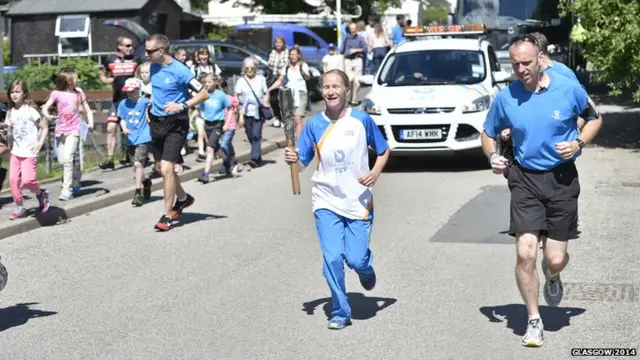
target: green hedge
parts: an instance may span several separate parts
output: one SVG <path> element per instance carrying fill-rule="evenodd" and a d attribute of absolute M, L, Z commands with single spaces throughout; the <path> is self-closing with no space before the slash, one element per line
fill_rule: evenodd
<path fill-rule="evenodd" d="M 28 64 L 13 73 L 5 74 L 5 90 L 12 81 L 17 78 L 24 80 L 27 84 L 30 91 L 46 90 L 50 90 L 54 89 L 55 85 L 52 78 L 58 74 L 61 68 L 68 67 L 74 68 L 78 74 L 79 86 L 84 90 L 94 90 L 109 89 L 109 85 L 104 85 L 100 80 L 100 71 L 98 63 L 90 59 L 84 58 L 69 58 L 61 61 L 59 65 L 35 64 Z"/>

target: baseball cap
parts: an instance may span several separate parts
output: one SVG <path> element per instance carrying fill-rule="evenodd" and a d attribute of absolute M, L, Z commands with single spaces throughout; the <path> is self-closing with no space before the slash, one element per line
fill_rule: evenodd
<path fill-rule="evenodd" d="M 141 80 L 136 78 L 131 78 L 127 79 L 122 89 L 122 91 L 126 91 L 125 92 L 134 90 L 139 89 L 141 89 L 143 84 Z"/>
<path fill-rule="evenodd" d="M 329 45 L 328 43 L 328 48 L 330 49 L 334 49 L 336 48 L 335 44 L 331 43 Z"/>

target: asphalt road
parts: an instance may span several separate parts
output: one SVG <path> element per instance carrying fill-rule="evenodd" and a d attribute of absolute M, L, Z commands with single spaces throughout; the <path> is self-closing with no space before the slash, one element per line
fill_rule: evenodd
<path fill-rule="evenodd" d="M 546 344 L 538 350 L 519 346 L 527 315 L 514 281 L 515 252 L 512 239 L 502 233 L 508 226 L 508 195 L 504 179 L 487 171 L 484 161 L 445 159 L 414 159 L 411 165 L 392 162 L 375 187 L 376 217 L 371 244 L 379 283 L 372 292 L 363 291 L 355 274 L 349 271 L 347 286 L 354 312 L 354 325 L 342 331 L 326 330 L 329 291 L 322 275 L 322 263 L 311 214 L 309 170 L 301 175 L 303 195 L 292 196 L 288 168 L 281 162 L 282 150 L 266 157 L 276 162 L 238 177 L 205 185 L 192 181 L 185 186 L 197 201 L 181 218 L 182 225 L 168 233 L 156 233 L 152 226 L 162 212 L 161 192 L 153 193 L 156 201 L 136 210 L 126 202 L 73 219 L 69 224 L 35 230 L 0 242 L 0 254 L 11 278 L 0 296 L 0 359 L 324 359 L 337 357 L 355 359 L 569 359 L 571 347 L 639 347 L 640 341 L 640 244 L 638 240 L 640 187 L 635 150 L 589 147 L 578 163 L 582 175 L 581 238 L 570 243 L 571 262 L 564 274 L 566 296 L 559 308 L 541 307 L 546 329 Z"/>

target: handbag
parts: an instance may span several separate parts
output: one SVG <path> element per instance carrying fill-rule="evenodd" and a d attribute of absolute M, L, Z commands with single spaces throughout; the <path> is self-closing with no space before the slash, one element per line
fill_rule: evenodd
<path fill-rule="evenodd" d="M 261 101 L 257 96 L 247 78 L 243 77 L 244 81 L 245 79 L 258 103 L 259 107 L 259 116 L 261 120 L 269 120 L 273 118 L 274 116 L 273 110 L 269 107 L 264 106 Z"/>

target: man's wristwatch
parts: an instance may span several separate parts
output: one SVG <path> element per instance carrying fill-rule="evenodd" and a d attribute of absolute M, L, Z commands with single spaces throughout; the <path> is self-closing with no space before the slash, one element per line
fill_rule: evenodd
<path fill-rule="evenodd" d="M 580 149 L 583 149 L 585 145 L 585 143 L 579 138 L 578 138 L 575 140 L 578 144 Z"/>

